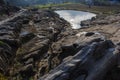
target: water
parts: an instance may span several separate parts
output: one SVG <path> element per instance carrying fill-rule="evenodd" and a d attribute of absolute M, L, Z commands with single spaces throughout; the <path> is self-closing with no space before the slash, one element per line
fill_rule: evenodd
<path fill-rule="evenodd" d="M 88 20 L 94 17 L 96 17 L 96 14 L 88 12 L 79 11 L 71 10 L 56 10 L 58 11 L 54 11 L 59 14 L 61 18 L 62 17 L 63 18 L 71 24 L 73 30 L 74 29 L 79 29 L 83 27 L 80 25 L 81 23 L 81 21 Z"/>

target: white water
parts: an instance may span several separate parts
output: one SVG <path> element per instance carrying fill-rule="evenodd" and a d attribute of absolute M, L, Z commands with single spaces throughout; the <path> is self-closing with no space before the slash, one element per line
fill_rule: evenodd
<path fill-rule="evenodd" d="M 96 17 L 96 14 L 88 12 L 79 11 L 71 10 L 59 10 L 54 12 L 56 12 L 56 13 L 60 15 L 60 17 L 64 18 L 66 20 L 71 24 L 73 30 L 74 29 L 79 29 L 83 26 L 80 26 L 81 22 L 82 21 L 90 19 L 93 17 Z"/>

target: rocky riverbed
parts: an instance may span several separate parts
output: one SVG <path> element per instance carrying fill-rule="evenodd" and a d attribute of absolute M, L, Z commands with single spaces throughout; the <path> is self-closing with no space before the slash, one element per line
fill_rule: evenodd
<path fill-rule="evenodd" d="M 18 15 L 16 15 L 12 17 L 8 20 L 4 20 L 0 25 L 0 73 L 3 75 L 2 78 L 10 80 L 65 80 L 120 80 L 120 67 L 119 69 L 120 63 L 119 61 L 120 55 L 120 13 L 104 16 L 100 16 L 98 15 L 96 19 L 84 21 L 80 24 L 85 27 L 85 28 L 74 30 L 73 30 L 71 24 L 66 21 L 59 16 L 58 14 L 53 11 L 49 10 L 30 9 L 28 10 L 24 10 Z"/>

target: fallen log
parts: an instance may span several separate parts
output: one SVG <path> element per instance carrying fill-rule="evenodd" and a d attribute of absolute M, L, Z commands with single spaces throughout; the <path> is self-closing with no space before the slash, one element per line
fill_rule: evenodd
<path fill-rule="evenodd" d="M 114 44 L 110 41 L 104 41 L 100 42 L 95 42 L 91 44 L 86 46 L 82 49 L 75 55 L 72 57 L 65 60 L 57 67 L 51 71 L 47 74 L 40 78 L 39 80 L 102 80 L 106 74 L 110 69 L 116 65 L 117 65 L 117 57 L 119 54 L 120 53 L 116 53 L 114 45 L 111 44 Z"/>

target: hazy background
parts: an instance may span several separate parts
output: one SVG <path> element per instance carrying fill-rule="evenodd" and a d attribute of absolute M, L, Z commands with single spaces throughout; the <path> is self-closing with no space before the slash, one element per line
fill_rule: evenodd
<path fill-rule="evenodd" d="M 9 2 L 9 4 L 19 6 L 28 6 L 38 4 L 52 4 L 65 3 L 71 2 L 72 3 L 85 3 L 93 1 L 91 2 L 94 4 L 100 5 L 103 4 L 118 4 L 120 1 L 120 0 L 3 0 L 6 2 Z"/>

